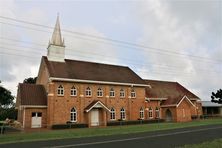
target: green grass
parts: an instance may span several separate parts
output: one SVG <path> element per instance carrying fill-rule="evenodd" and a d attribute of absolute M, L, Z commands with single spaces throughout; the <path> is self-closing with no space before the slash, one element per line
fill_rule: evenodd
<path fill-rule="evenodd" d="M 211 141 L 203 142 L 204 143 L 190 145 L 186 145 L 180 148 L 222 148 L 222 138 L 220 139 L 216 139 Z"/>
<path fill-rule="evenodd" d="M 198 126 L 214 124 L 221 124 L 222 122 L 222 118 L 218 118 L 220 119 L 211 119 L 196 121 L 184 123 L 162 123 L 148 124 L 140 125 L 120 126 L 115 127 L 97 128 L 89 128 L 79 129 L 59 130 L 55 130 L 27 133 L 22 133 L 10 134 L 0 135 L 0 143 L 11 143 L 16 142 L 33 141 L 44 140 L 55 139 L 74 138 L 85 137 L 98 136 L 102 136 L 120 134 L 125 134 L 143 132 L 153 131 L 162 130 L 172 129 L 188 127 Z"/>

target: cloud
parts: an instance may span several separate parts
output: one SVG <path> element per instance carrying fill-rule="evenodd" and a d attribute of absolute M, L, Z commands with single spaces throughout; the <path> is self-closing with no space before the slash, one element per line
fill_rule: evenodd
<path fill-rule="evenodd" d="M 0 39 L 2 47 L 3 46 L 7 48 L 0 48 L 0 52 L 6 53 L 5 55 L 1 55 L 0 63 L 1 67 L 0 72 L 0 78 L 3 86 L 12 91 L 13 94 L 16 95 L 18 83 L 22 82 L 25 78 L 37 76 L 41 58 L 41 56 L 45 56 L 46 54 L 48 42 L 52 35 L 53 29 L 50 29 L 33 25 L 30 25 L 8 20 L 2 19 L 0 20 L 17 26 L 1 24 L 1 37 L 17 40 L 19 42 L 15 42 L 10 40 L 4 40 Z M 80 27 L 73 27 L 69 26 L 63 27 L 64 22 L 61 21 L 62 35 L 65 39 L 66 49 L 66 58 L 89 61 L 109 63 L 115 64 L 119 62 L 116 57 L 118 55 L 111 44 L 103 43 L 105 44 L 98 43 L 98 42 L 87 37 L 77 35 L 63 31 L 63 30 L 70 30 L 74 32 L 80 32 L 97 36 L 105 37 L 105 35 L 92 26 L 88 25 Z M 54 22 L 50 22 L 47 18 L 47 12 L 39 7 L 29 7 L 25 10 L 19 5 L 14 1 L 4 1 L 4 9 L 0 9 L 1 15 L 2 16 L 10 17 L 15 19 L 24 20 L 28 22 L 32 22 L 38 24 L 42 24 L 48 26 L 51 24 L 53 24 L 49 26 L 54 26 L 56 18 L 54 18 Z M 27 42 L 32 43 L 27 45 Z M 23 27 L 18 27 L 18 26 L 25 26 Z M 6 50 L 11 49 L 13 50 Z"/>
<path fill-rule="evenodd" d="M 222 40 L 222 22 L 221 13 L 217 13 L 222 9 L 221 1 L 171 1 L 151 0 L 149 1 L 145 1 L 139 4 L 137 9 L 139 10 L 135 16 L 140 22 L 143 29 L 143 35 L 138 42 L 149 46 L 184 54 L 193 55 L 197 55 L 201 57 L 206 57 L 210 59 L 221 59 L 221 57 L 216 56 L 215 53 L 221 53 L 221 43 L 217 41 Z M 142 67 L 137 71 L 143 71 L 139 74 L 147 78 L 177 81 L 181 83 L 205 100 L 209 100 L 212 91 L 219 89 L 221 79 L 221 63 L 215 63 L 215 61 L 202 58 L 194 58 L 191 56 L 182 56 L 179 54 L 157 54 L 150 52 L 144 52 L 144 55 L 150 64 L 150 67 Z M 156 49 L 156 53 L 160 50 Z"/>

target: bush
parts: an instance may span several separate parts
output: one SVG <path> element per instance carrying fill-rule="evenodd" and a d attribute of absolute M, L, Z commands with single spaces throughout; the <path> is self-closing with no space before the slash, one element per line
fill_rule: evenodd
<path fill-rule="evenodd" d="M 88 124 L 80 124 L 68 123 L 67 121 L 67 124 L 58 124 L 52 125 L 52 127 L 50 128 L 55 129 L 64 129 L 77 128 L 84 128 L 88 127 Z"/>
<path fill-rule="evenodd" d="M 125 125 L 129 125 L 142 124 L 146 124 L 157 123 L 164 122 L 164 119 L 156 119 L 152 120 L 137 120 L 123 121 L 118 121 L 120 120 L 116 121 L 107 122 L 107 126 L 114 126 Z"/>
<path fill-rule="evenodd" d="M 191 118 L 193 120 L 198 119 L 198 116 L 196 115 L 192 115 Z"/>
<path fill-rule="evenodd" d="M 15 119 L 16 121 L 17 117 L 17 110 L 13 107 L 11 108 L 0 108 L 0 122 L 2 120 L 3 121 L 7 118 L 11 119 Z"/>

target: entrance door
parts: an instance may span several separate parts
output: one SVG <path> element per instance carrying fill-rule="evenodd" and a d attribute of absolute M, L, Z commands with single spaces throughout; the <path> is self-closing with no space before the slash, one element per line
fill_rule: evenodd
<path fill-rule="evenodd" d="M 91 110 L 91 126 L 99 126 L 99 110 L 98 109 L 95 109 Z"/>
<path fill-rule="evenodd" d="M 42 117 L 42 113 L 38 112 L 33 112 L 32 115 L 32 120 L 31 127 L 34 128 L 41 128 Z"/>
<path fill-rule="evenodd" d="M 166 121 L 168 122 L 172 121 L 172 114 L 170 110 L 168 109 L 167 108 L 166 115 Z"/>

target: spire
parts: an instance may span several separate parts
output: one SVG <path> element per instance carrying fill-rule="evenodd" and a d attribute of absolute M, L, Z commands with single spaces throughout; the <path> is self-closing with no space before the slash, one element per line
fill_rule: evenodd
<path fill-rule="evenodd" d="M 59 15 L 58 13 L 57 18 L 54 30 L 52 36 L 50 43 L 50 44 L 58 46 L 64 46 L 64 40 L 62 40 L 61 32 L 60 28 Z"/>

